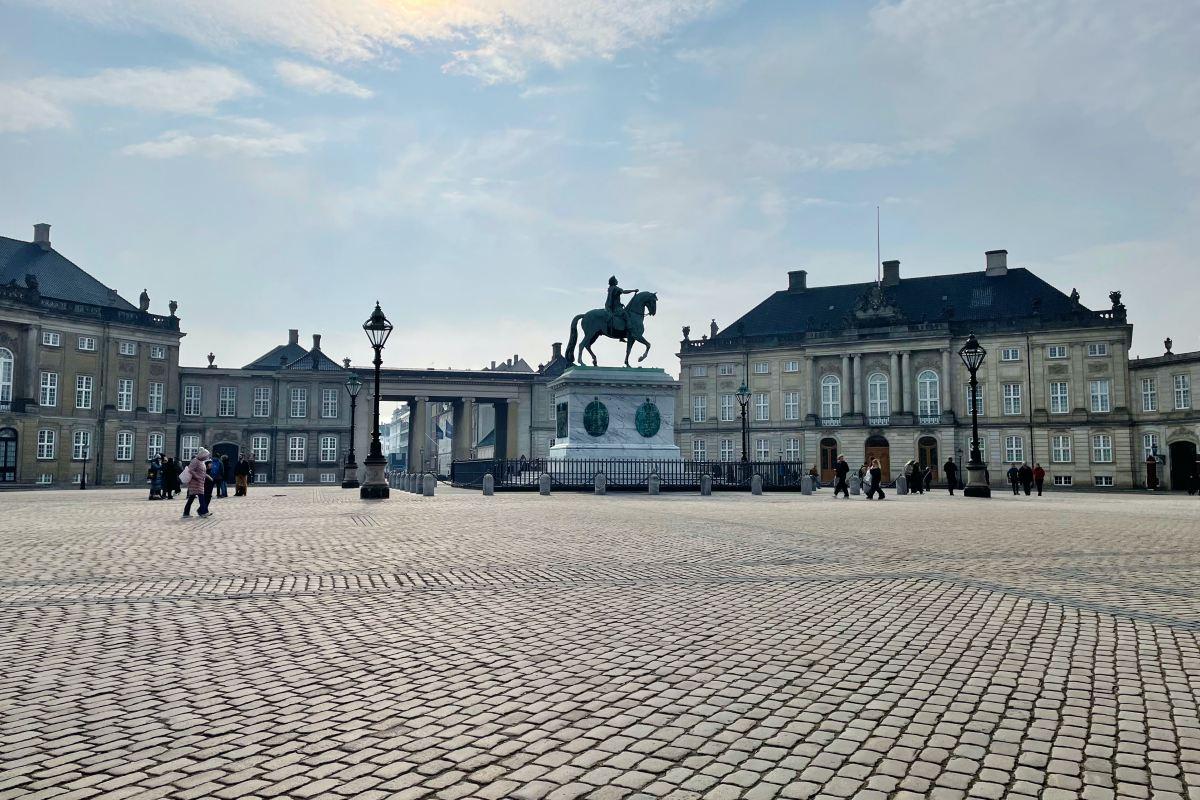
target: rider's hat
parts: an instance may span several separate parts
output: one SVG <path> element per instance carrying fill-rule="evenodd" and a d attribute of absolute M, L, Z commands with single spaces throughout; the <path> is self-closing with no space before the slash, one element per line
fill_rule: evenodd
<path fill-rule="evenodd" d="M 609 285 L 616 285 L 618 282 L 616 276 L 611 276 L 609 279 Z"/>

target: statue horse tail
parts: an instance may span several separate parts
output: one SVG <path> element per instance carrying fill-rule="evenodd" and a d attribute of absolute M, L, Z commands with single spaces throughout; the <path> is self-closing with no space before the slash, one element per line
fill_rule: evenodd
<path fill-rule="evenodd" d="M 580 314 L 575 316 L 571 323 L 571 330 L 568 343 L 566 349 L 566 359 L 568 364 L 573 364 L 575 361 L 575 349 L 577 342 L 577 325 L 585 314 Z"/>

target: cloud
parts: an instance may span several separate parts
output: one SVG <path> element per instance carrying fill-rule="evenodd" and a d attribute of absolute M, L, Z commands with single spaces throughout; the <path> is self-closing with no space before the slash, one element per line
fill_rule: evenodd
<path fill-rule="evenodd" d="M 51 7 L 76 17 L 118 28 L 155 29 L 183 37 L 207 47 L 226 48 L 246 42 L 272 45 L 325 61 L 365 61 L 379 56 L 384 50 L 447 46 L 454 49 L 446 70 L 474 76 L 487 83 L 520 81 L 536 64 L 558 67 L 587 58 L 611 58 L 615 53 L 652 41 L 734 4 L 736 0 L 430 0 L 402 3 L 389 0 L 112 0 L 100 4 L 91 0 L 48 0 Z"/>
<path fill-rule="evenodd" d="M 120 151 L 126 155 L 157 159 L 167 159 L 193 155 L 215 158 L 234 156 L 253 158 L 266 158 L 285 155 L 296 155 L 306 152 L 310 137 L 302 134 L 284 133 L 257 136 L 245 135 L 215 134 L 197 135 L 180 131 L 170 131 L 153 140 L 126 146 Z"/>
<path fill-rule="evenodd" d="M 374 95 L 373 91 L 351 80 L 322 67 L 285 60 L 278 60 L 275 65 L 276 74 L 286 85 L 314 94 L 343 94 L 362 99 L 369 99 Z"/>
<path fill-rule="evenodd" d="M 223 103 L 256 93 L 256 87 L 236 72 L 220 66 L 198 66 L 183 69 L 137 68 L 107 69 L 87 77 L 39 77 L 20 83 L 0 83 L 0 130 L 18 131 L 70 126 L 72 120 L 71 107 L 82 105 L 116 107 L 179 115 L 211 115 Z"/>
<path fill-rule="evenodd" d="M 812 171 L 863 171 L 908 163 L 917 157 L 948 152 L 953 145 L 948 139 L 930 138 L 891 143 L 871 142 L 841 142 L 809 147 L 793 147 L 765 141 L 753 141 L 747 149 L 745 162 L 752 171 L 759 173 L 777 171 L 797 172 Z"/>

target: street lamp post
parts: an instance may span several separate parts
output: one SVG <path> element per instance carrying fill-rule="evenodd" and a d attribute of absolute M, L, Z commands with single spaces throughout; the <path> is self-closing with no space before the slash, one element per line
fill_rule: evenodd
<path fill-rule="evenodd" d="M 964 485 L 962 477 L 962 471 L 965 466 L 962 456 L 963 451 L 961 447 L 956 448 L 956 465 L 959 471 L 956 475 L 956 488 L 962 489 Z"/>
<path fill-rule="evenodd" d="M 381 499 L 388 498 L 390 494 L 389 488 L 384 478 L 384 470 L 387 460 L 383 457 L 380 436 L 380 389 L 382 357 L 381 352 L 394 327 L 385 316 L 378 301 L 374 310 L 363 327 L 374 350 L 374 385 L 372 437 L 368 457 L 364 460 L 365 480 L 360 489 L 360 499 Z"/>
<path fill-rule="evenodd" d="M 744 464 L 749 461 L 748 454 L 748 426 L 747 409 L 751 394 L 749 389 L 744 381 L 739 388 L 735 395 L 736 399 L 740 406 L 740 412 L 742 439 L 742 451 L 741 460 Z"/>
<path fill-rule="evenodd" d="M 991 491 L 986 478 L 986 467 L 983 462 L 979 444 L 978 415 L 978 386 L 977 373 L 986 356 L 987 352 L 978 341 L 975 335 L 971 334 L 964 345 L 958 352 L 970 375 L 972 434 L 970 449 L 970 459 L 967 465 L 968 481 L 963 494 L 970 497 L 991 497 Z"/>
<path fill-rule="evenodd" d="M 356 373 L 351 373 L 348 377 L 345 384 L 350 398 L 350 441 L 344 467 L 344 477 L 341 488 L 360 488 L 360 483 L 357 477 L 357 466 L 354 447 L 355 435 L 356 400 L 362 386 L 362 381 Z"/>
<path fill-rule="evenodd" d="M 81 466 L 81 471 L 79 489 L 84 490 L 87 488 L 86 473 L 86 469 L 89 458 L 90 445 L 84 445 Z"/>

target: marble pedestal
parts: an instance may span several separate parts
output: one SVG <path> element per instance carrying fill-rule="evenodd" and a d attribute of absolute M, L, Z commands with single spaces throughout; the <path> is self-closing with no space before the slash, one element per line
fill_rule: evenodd
<path fill-rule="evenodd" d="M 557 430 L 554 444 L 549 451 L 550 461 L 585 459 L 660 460 L 680 460 L 680 451 L 675 442 L 675 402 L 679 387 L 677 382 L 660 368 L 593 367 L 577 366 L 567 370 L 548 385 L 555 404 Z"/>

